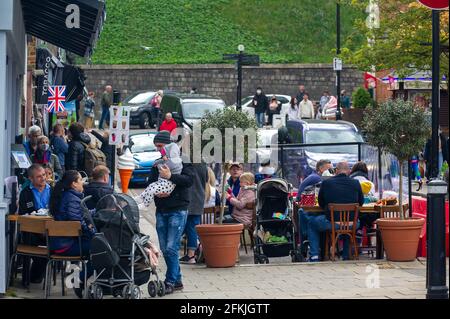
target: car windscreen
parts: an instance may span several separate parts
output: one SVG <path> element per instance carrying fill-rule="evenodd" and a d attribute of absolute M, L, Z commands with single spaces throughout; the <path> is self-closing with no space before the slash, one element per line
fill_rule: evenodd
<path fill-rule="evenodd" d="M 349 129 L 345 130 L 332 129 L 315 129 L 306 131 L 305 144 L 312 144 L 335 143 L 351 143 L 364 142 L 361 135 Z M 357 153 L 358 149 L 357 145 L 353 146 L 344 145 L 346 146 L 322 146 L 306 147 L 307 151 L 315 152 L 320 153 L 350 153 L 352 154 Z"/>
<path fill-rule="evenodd" d="M 225 107 L 224 103 L 220 101 L 216 101 L 218 102 L 186 102 L 182 104 L 182 110 L 184 118 L 189 119 L 199 119 L 203 118 L 203 117 L 207 111 L 214 112 Z"/>
<path fill-rule="evenodd" d="M 131 147 L 131 152 L 134 153 L 152 152 L 156 151 L 156 148 L 153 142 L 154 138 L 155 135 L 141 135 L 137 136 L 131 137 L 132 146 Z"/>
<path fill-rule="evenodd" d="M 279 132 L 276 130 L 260 130 L 258 133 L 258 146 L 267 146 L 274 145 L 278 143 L 278 139 L 276 134 Z"/>
<path fill-rule="evenodd" d="M 155 94 L 155 92 L 140 92 L 142 93 L 137 93 L 130 96 L 126 98 L 123 102 L 124 105 L 132 105 L 149 104 L 151 100 Z"/>

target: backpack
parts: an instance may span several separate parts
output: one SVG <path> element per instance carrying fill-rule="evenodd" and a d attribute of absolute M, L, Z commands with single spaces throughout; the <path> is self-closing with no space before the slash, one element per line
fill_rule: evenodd
<path fill-rule="evenodd" d="M 82 143 L 85 148 L 84 153 L 84 169 L 88 176 L 91 177 L 93 172 L 94 168 L 99 165 L 103 165 L 106 166 L 106 157 L 104 153 L 100 150 L 97 148 L 91 146 L 84 143 Z"/>

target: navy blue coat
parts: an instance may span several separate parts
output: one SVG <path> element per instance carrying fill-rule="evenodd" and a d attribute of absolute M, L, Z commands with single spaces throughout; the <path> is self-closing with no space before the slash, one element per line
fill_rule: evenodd
<path fill-rule="evenodd" d="M 343 173 L 329 179 L 322 181 L 321 187 L 319 191 L 318 199 L 320 207 L 327 210 L 327 217 L 330 221 L 330 216 L 328 206 L 330 203 L 345 204 L 358 203 L 361 207 L 364 203 L 364 196 L 359 181 L 351 178 Z M 335 216 L 335 219 L 339 218 L 339 216 Z"/>
<path fill-rule="evenodd" d="M 83 240 L 90 240 L 95 233 L 95 228 L 89 229 L 89 228 L 83 216 L 83 212 L 81 206 L 81 201 L 84 197 L 83 193 L 79 193 L 73 189 L 68 190 L 63 192 L 63 195 L 59 207 L 58 212 L 54 216 L 55 221 L 80 221 L 82 228 L 83 236 Z M 50 246 L 50 250 L 56 250 L 69 249 L 74 243 L 75 239 L 71 237 L 56 237 L 51 239 Z"/>

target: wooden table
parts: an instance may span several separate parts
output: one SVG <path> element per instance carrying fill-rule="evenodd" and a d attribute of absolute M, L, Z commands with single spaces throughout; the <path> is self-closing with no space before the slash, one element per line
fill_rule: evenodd
<path fill-rule="evenodd" d="M 296 209 L 303 209 L 304 213 L 311 214 L 317 215 L 325 213 L 325 210 L 319 206 L 304 206 L 295 204 Z M 384 251 L 382 243 L 381 234 L 377 230 L 376 237 L 376 259 L 384 259 Z M 379 214 L 376 204 L 367 204 L 360 207 L 359 214 Z M 294 214 L 294 219 L 297 220 L 297 213 Z M 296 228 L 299 222 L 295 221 Z M 299 229 L 298 232 L 301 237 L 301 232 Z M 323 248 L 322 251 L 323 253 Z"/>
<path fill-rule="evenodd" d="M 305 206 L 297 205 L 295 206 L 299 208 L 297 209 L 303 209 L 305 213 L 314 213 L 318 214 L 326 212 L 324 210 L 324 209 L 319 206 Z M 372 204 L 373 205 L 369 204 L 368 205 L 364 205 L 360 207 L 359 213 L 362 214 L 376 213 L 377 214 L 379 213 L 376 208 L 376 205 Z"/>

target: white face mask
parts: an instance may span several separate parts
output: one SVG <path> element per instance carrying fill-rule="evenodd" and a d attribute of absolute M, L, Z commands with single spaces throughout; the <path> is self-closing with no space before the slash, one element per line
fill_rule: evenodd
<path fill-rule="evenodd" d="M 44 151 L 44 152 L 49 150 L 49 145 L 47 144 L 42 144 L 40 147 L 41 150 Z"/>
<path fill-rule="evenodd" d="M 261 90 L 257 90 L 257 94 L 259 95 L 263 92 Z"/>

